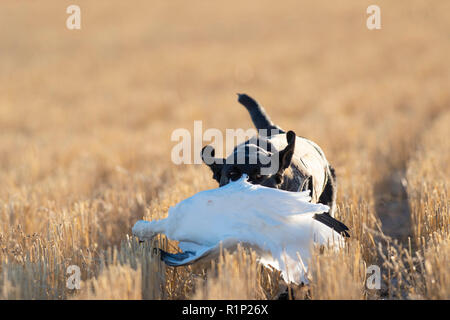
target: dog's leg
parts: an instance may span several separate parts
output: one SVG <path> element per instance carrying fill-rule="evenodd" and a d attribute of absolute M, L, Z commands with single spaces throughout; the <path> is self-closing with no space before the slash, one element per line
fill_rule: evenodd
<path fill-rule="evenodd" d="M 267 136 L 271 136 L 274 129 L 278 133 L 286 133 L 281 128 L 274 124 L 272 122 L 262 106 L 257 103 L 254 99 L 249 96 L 245 94 L 238 94 L 238 102 L 245 106 L 248 111 L 257 130 L 265 129 L 260 131 L 260 135 Z"/>
<path fill-rule="evenodd" d="M 334 169 L 329 165 L 328 164 L 327 177 L 327 182 L 318 202 L 329 206 L 330 208 L 329 213 L 331 217 L 334 217 L 334 214 L 336 207 L 337 183 Z"/>

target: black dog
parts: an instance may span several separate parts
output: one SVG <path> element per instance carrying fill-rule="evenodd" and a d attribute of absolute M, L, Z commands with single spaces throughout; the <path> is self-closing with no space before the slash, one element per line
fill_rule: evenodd
<path fill-rule="evenodd" d="M 202 159 L 212 170 L 214 179 L 222 186 L 238 179 L 244 174 L 248 176 L 251 183 L 295 192 L 310 190 L 311 202 L 325 204 L 330 207 L 329 213 L 316 215 L 315 219 L 343 234 L 349 236 L 345 225 L 333 218 L 336 205 L 336 178 L 334 170 L 328 162 L 321 148 L 313 142 L 302 137 L 297 137 L 293 131 L 286 132 L 272 122 L 265 112 L 264 108 L 246 94 L 239 94 L 238 101 L 246 107 L 258 132 L 258 136 L 236 146 L 232 154 L 225 159 L 215 158 L 214 148 L 206 145 L 202 150 Z"/>

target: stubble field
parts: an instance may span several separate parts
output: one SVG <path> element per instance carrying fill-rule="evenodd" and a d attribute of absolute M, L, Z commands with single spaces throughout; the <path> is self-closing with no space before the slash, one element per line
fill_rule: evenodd
<path fill-rule="evenodd" d="M 338 174 L 338 217 L 350 227 L 352 236 L 343 252 L 318 252 L 311 261 L 310 284 L 307 288 L 293 288 L 297 299 L 450 299 L 450 63 L 450 1 L 376 1 L 381 8 L 382 30 L 366 29 L 366 9 L 372 2 L 351 0 L 339 4 L 328 1 L 232 1 L 221 2 L 81 0 L 82 30 L 66 29 L 66 9 L 73 1 L 29 1 L 1 1 L 0 12 L 0 299 L 275 299 L 284 289 L 277 273 L 259 267 L 253 254 L 243 251 L 225 255 L 212 264 L 175 269 L 161 265 L 152 245 L 175 251 L 177 244 L 160 237 L 151 244 L 139 244 L 130 235 L 135 220 L 164 218 L 170 206 L 200 190 L 217 187 L 206 165 L 174 165 L 171 160 L 171 133 L 178 128 L 193 129 L 193 120 L 202 120 L 204 128 L 252 128 L 250 117 L 237 102 L 235 92 L 246 92 L 261 102 L 276 123 L 320 144 Z M 383 277 L 380 291 L 366 288 L 366 267 L 378 264 Z M 80 266 L 82 282 L 80 291 L 66 287 L 69 265 Z"/>

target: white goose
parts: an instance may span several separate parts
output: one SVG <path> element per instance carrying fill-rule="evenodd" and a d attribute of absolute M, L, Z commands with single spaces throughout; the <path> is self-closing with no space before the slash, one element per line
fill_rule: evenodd
<path fill-rule="evenodd" d="M 138 221 L 131 230 L 140 240 L 149 240 L 159 233 L 163 233 L 170 239 L 179 241 L 179 247 L 184 252 L 176 254 L 162 253 L 162 258 L 168 265 L 177 266 L 191 264 L 201 259 L 210 259 L 218 254 L 221 243 L 223 248 L 230 249 L 240 243 L 255 249 L 259 257 L 259 262 L 280 270 L 285 281 L 297 283 L 307 283 L 306 274 L 312 242 L 322 245 L 329 245 L 339 249 L 343 244 L 343 236 L 348 236 L 347 227 L 327 214 L 329 207 L 322 204 L 315 204 L 310 202 L 309 192 L 292 192 L 250 184 L 244 175 L 241 179 L 218 188 L 200 192 L 170 208 L 168 218 L 157 221 Z"/>

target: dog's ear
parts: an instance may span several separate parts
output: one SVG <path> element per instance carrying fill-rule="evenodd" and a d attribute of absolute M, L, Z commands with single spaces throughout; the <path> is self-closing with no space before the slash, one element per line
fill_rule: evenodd
<path fill-rule="evenodd" d="M 285 170 L 290 166 L 294 152 L 295 148 L 296 134 L 292 131 L 288 131 L 286 135 L 287 142 L 288 144 L 284 149 L 279 152 L 279 168 L 277 174 L 282 175 L 284 171 Z"/>
<path fill-rule="evenodd" d="M 213 173 L 213 179 L 214 179 L 219 183 L 220 183 L 221 173 L 223 167 L 224 159 L 222 158 L 215 158 L 215 151 L 214 147 L 208 145 L 204 147 L 203 148 L 201 152 L 201 157 L 204 163 L 209 166 Z"/>

